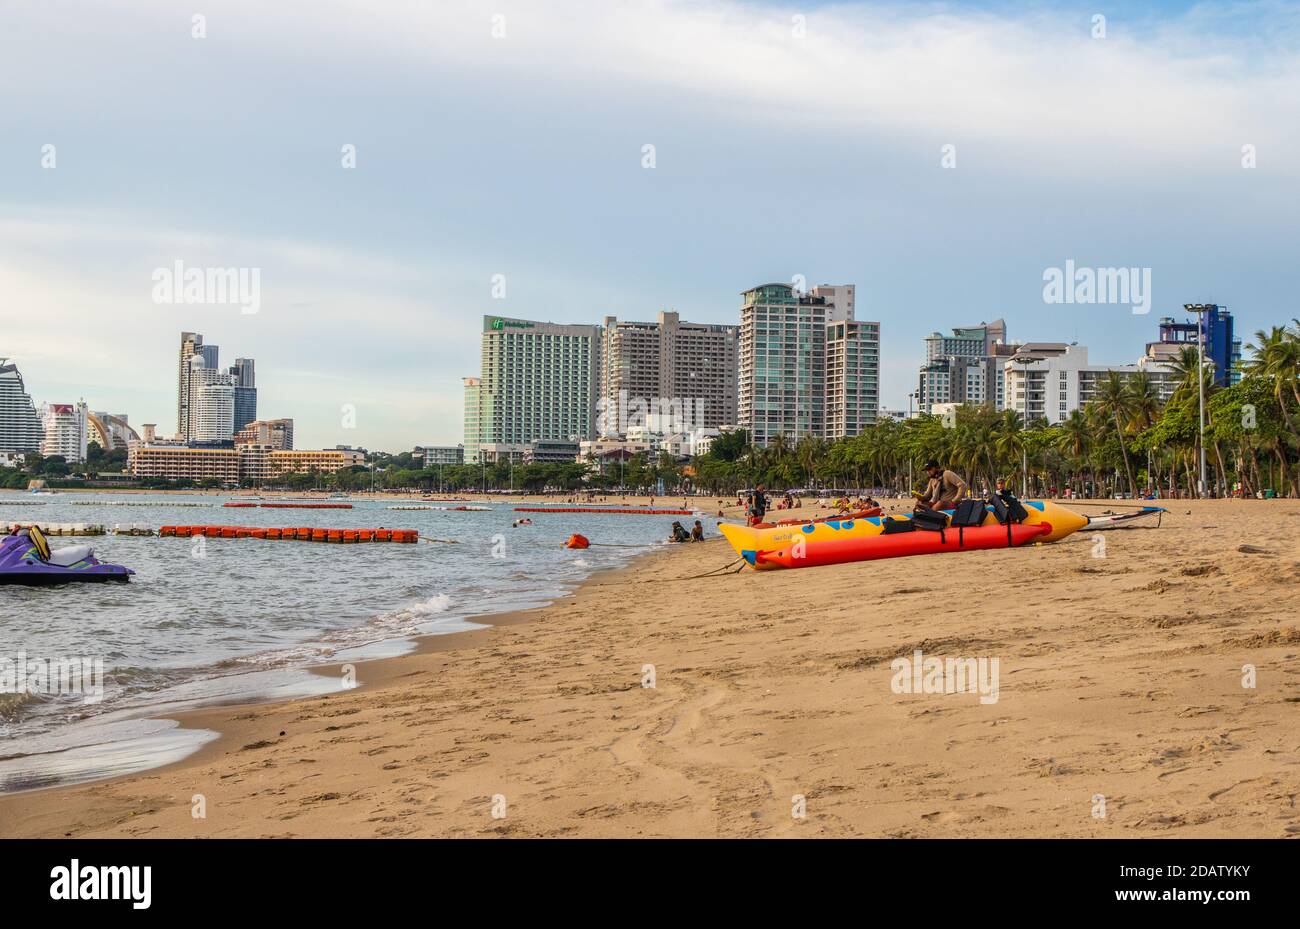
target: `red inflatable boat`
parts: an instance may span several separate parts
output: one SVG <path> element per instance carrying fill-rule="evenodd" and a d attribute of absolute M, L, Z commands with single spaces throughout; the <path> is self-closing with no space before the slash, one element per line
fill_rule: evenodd
<path fill-rule="evenodd" d="M 1009 526 L 995 525 L 959 529 L 950 527 L 942 531 L 916 531 L 807 542 L 796 541 L 793 545 L 771 552 L 760 551 L 755 554 L 753 564 L 758 569 L 811 567 L 914 555 L 1019 546 L 1051 532 L 1051 524 L 1041 523 L 1036 525 L 1014 524 Z"/>

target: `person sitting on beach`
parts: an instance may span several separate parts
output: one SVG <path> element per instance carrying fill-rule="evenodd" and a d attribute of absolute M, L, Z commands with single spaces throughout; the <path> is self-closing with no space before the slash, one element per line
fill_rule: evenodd
<path fill-rule="evenodd" d="M 670 542 L 681 543 L 690 541 L 691 536 L 680 523 L 680 521 L 674 521 L 672 525 L 672 532 L 669 539 Z"/>
<path fill-rule="evenodd" d="M 700 520 L 696 520 L 691 531 L 691 540 L 694 542 L 702 542 L 704 539 L 704 531 Z"/>
<path fill-rule="evenodd" d="M 953 508 L 967 493 L 967 485 L 956 473 L 943 467 L 934 459 L 930 459 L 923 468 L 929 476 L 929 482 L 926 491 L 917 501 L 916 508 L 940 510 Z"/>

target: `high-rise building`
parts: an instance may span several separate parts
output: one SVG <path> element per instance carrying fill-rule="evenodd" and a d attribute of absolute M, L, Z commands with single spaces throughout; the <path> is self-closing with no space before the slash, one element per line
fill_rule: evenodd
<path fill-rule="evenodd" d="M 232 377 L 229 373 L 204 366 L 202 354 L 191 355 L 188 379 L 189 398 L 187 404 L 188 432 L 184 437 L 186 441 L 199 442 L 230 442 L 234 435 L 234 386 Z"/>
<path fill-rule="evenodd" d="M 230 368 L 229 372 L 233 379 L 234 393 L 234 431 L 238 432 L 251 422 L 257 420 L 257 392 L 255 378 L 255 359 L 237 358 L 235 365 Z"/>
<path fill-rule="evenodd" d="M 879 323 L 855 320 L 855 285 L 819 285 L 807 294 L 798 293 L 790 284 L 764 284 L 742 293 L 738 422 L 760 447 L 780 433 L 792 442 L 807 436 L 832 439 L 858 434 L 866 423 L 874 422 L 879 400 Z"/>
<path fill-rule="evenodd" d="M 1159 341 L 1147 343 L 1147 357 L 1162 362 L 1175 358 L 1182 348 L 1197 345 L 1199 331 L 1205 331 L 1204 357 L 1214 365 L 1214 382 L 1220 386 L 1230 386 L 1240 381 L 1241 340 L 1235 336 L 1233 315 L 1225 306 L 1209 305 L 1205 313 L 1199 314 L 1196 321 L 1177 322 L 1171 316 L 1159 319 Z"/>
<path fill-rule="evenodd" d="M 479 463 L 480 458 L 481 388 L 481 379 L 476 377 L 467 377 L 462 379 L 464 392 L 464 459 L 466 463 Z"/>
<path fill-rule="evenodd" d="M 191 390 L 190 385 L 190 375 L 192 368 L 192 359 L 198 357 L 202 359 L 202 366 L 214 372 L 218 367 L 219 359 L 218 345 L 205 345 L 201 334 L 190 332 L 182 332 L 179 356 L 177 436 L 184 440 L 190 440 L 193 424 L 190 409 Z"/>
<path fill-rule="evenodd" d="M 485 315 L 482 338 L 481 375 L 475 386 L 466 379 L 466 457 L 484 445 L 520 445 L 541 440 L 578 441 L 592 436 L 598 379 L 600 327 L 593 325 L 563 325 Z M 470 435 L 469 401 L 476 396 L 477 434 Z"/>
<path fill-rule="evenodd" d="M 85 401 L 80 401 L 76 404 L 47 404 L 43 405 L 44 436 L 40 452 L 45 457 L 62 456 L 70 465 L 86 461 L 88 410 Z"/>
<path fill-rule="evenodd" d="M 752 443 L 764 447 L 779 433 L 792 442 L 807 435 L 821 437 L 825 431 L 825 331 L 830 305 L 826 297 L 796 292 L 790 284 L 772 283 L 760 285 L 742 293 L 740 333 L 740 358 L 738 424 L 749 432 Z"/>
<path fill-rule="evenodd" d="M 934 403 L 989 405 L 996 409 L 1002 409 L 1005 389 L 1003 364 L 1012 351 L 1006 344 L 1006 324 L 1000 319 L 990 323 L 982 323 L 976 326 L 954 328 L 950 337 L 936 331 L 925 338 L 926 362 L 920 367 L 917 397 L 919 411 L 929 413 Z"/>
<path fill-rule="evenodd" d="M 596 431 L 610 435 L 624 435 L 629 427 L 646 425 L 659 432 L 677 432 L 735 424 L 737 415 L 738 327 L 681 322 L 677 312 L 660 312 L 657 322 L 621 322 L 607 315 L 601 334 L 601 371 Z"/>
<path fill-rule="evenodd" d="M 27 392 L 21 375 L 16 365 L 9 363 L 9 359 L 0 357 L 0 453 L 39 453 L 43 438 L 43 424 L 31 399 Z"/>
<path fill-rule="evenodd" d="M 826 438 L 831 439 L 860 435 L 863 428 L 876 422 L 879 405 L 879 322 L 854 321 L 851 317 L 828 323 L 826 331 Z"/>

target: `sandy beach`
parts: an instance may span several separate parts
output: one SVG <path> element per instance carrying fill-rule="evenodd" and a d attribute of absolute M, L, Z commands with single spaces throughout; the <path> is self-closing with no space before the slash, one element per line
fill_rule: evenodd
<path fill-rule="evenodd" d="M 1171 501 L 1162 528 L 1079 533 L 1059 544 L 803 570 L 700 575 L 735 561 L 722 539 L 660 551 L 588 581 L 576 594 L 541 610 L 496 617 L 480 631 L 423 639 L 416 654 L 356 666 L 360 687 L 294 702 L 201 710 L 181 717 L 183 725 L 215 729 L 222 737 L 183 762 L 118 780 L 0 797 L 0 836 L 898 836 L 1286 837 L 1300 835 L 1300 621 L 1300 501 Z M 919 651 L 928 657 L 998 659 L 999 683 L 995 703 L 972 693 L 899 693 L 891 662 Z"/>

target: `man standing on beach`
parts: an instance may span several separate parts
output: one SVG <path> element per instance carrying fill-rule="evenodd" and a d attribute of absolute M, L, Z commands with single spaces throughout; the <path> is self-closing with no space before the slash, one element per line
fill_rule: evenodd
<path fill-rule="evenodd" d="M 950 470 L 941 467 L 937 460 L 931 459 L 923 466 L 929 477 L 929 482 L 925 493 L 917 502 L 917 509 L 933 509 L 940 510 L 953 508 L 967 493 L 967 486 L 960 476 Z"/>
<path fill-rule="evenodd" d="M 764 485 L 758 484 L 751 494 L 748 509 L 749 521 L 751 525 L 763 522 L 764 517 L 767 509 L 767 502 L 764 490 Z"/>

